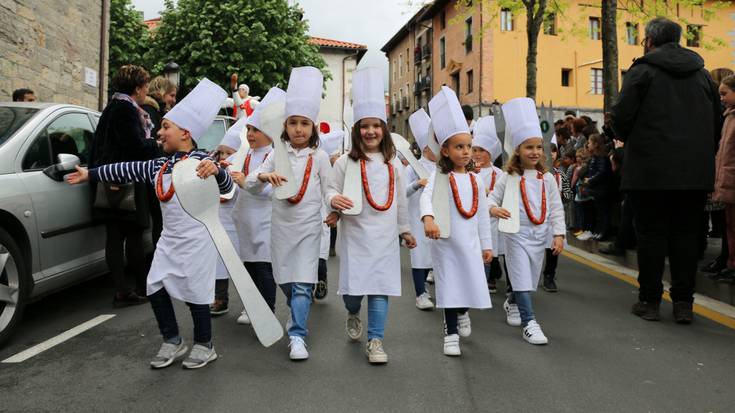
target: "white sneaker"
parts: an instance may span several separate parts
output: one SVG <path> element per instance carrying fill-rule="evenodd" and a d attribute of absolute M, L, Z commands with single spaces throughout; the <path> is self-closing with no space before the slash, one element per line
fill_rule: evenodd
<path fill-rule="evenodd" d="M 448 335 L 444 337 L 443 353 L 448 356 L 460 356 L 461 352 L 459 343 L 460 337 L 456 334 L 451 334 L 453 335 Z"/>
<path fill-rule="evenodd" d="M 427 275 L 426 282 L 433 284 L 434 282 L 433 270 L 430 270 Z"/>
<path fill-rule="evenodd" d="M 164 342 L 160 348 L 156 356 L 150 361 L 151 368 L 158 369 L 164 368 L 170 365 L 179 358 L 184 356 L 188 349 L 183 340 L 178 344 L 173 344 Z"/>
<path fill-rule="evenodd" d="M 507 298 L 502 306 L 506 312 L 506 321 L 508 325 L 516 327 L 521 325 L 521 319 L 519 310 L 517 304 L 510 304 Z"/>
<path fill-rule="evenodd" d="M 585 241 L 591 239 L 593 235 L 590 231 L 585 231 L 577 237 L 578 240 Z"/>
<path fill-rule="evenodd" d="M 539 324 L 535 320 L 531 320 L 523 330 L 523 337 L 528 343 L 536 345 L 543 345 L 548 343 L 548 338 L 544 334 Z"/>
<path fill-rule="evenodd" d="M 383 344 L 381 339 L 372 339 L 367 343 L 366 348 L 366 353 L 368 360 L 370 364 L 384 364 L 388 362 L 388 354 L 384 351 Z"/>
<path fill-rule="evenodd" d="M 245 310 L 243 310 L 240 315 L 237 319 L 237 321 L 235 321 L 239 324 L 248 325 L 252 324 L 249 317 Z"/>
<path fill-rule="evenodd" d="M 186 360 L 183 361 L 183 367 L 187 369 L 197 369 L 206 366 L 210 362 L 216 360 L 218 356 L 213 347 L 209 347 L 199 344 L 194 344 L 190 353 Z"/>
<path fill-rule="evenodd" d="M 469 337 L 471 334 L 471 321 L 469 316 L 469 312 L 463 314 L 458 314 L 458 333 L 460 337 Z"/>
<path fill-rule="evenodd" d="M 416 307 L 421 310 L 429 310 L 434 308 L 434 304 L 433 303 L 430 299 L 430 297 L 428 293 L 424 292 L 424 293 L 417 297 L 416 298 Z"/>
<path fill-rule="evenodd" d="M 351 341 L 357 341 L 361 338 L 363 331 L 363 326 L 358 314 L 348 314 L 346 322 L 346 332 L 348 336 Z"/>
<path fill-rule="evenodd" d="M 290 354 L 289 356 L 291 360 L 303 360 L 308 359 L 309 355 L 303 338 L 294 336 L 290 336 L 290 345 L 289 343 L 290 350 Z"/>

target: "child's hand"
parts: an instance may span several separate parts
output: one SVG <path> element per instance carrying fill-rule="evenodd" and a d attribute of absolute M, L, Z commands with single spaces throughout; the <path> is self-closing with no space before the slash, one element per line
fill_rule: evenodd
<path fill-rule="evenodd" d="M 88 169 L 77 165 L 75 167 L 77 172 L 69 173 L 71 174 L 66 175 L 66 179 L 68 184 L 73 185 L 89 181 Z"/>
<path fill-rule="evenodd" d="M 499 207 L 493 207 L 490 209 L 490 213 L 493 217 L 503 219 L 507 219 L 511 218 L 511 216 L 510 212 L 506 209 Z"/>
<path fill-rule="evenodd" d="M 489 263 L 492 261 L 493 257 L 493 253 L 491 249 L 485 249 L 487 250 L 482 250 L 482 255 L 484 263 Z"/>
<path fill-rule="evenodd" d="M 440 230 L 438 226 L 434 223 L 434 219 L 430 215 L 423 218 L 424 222 L 424 226 L 425 232 L 426 237 L 435 240 L 440 238 Z"/>
<path fill-rule="evenodd" d="M 560 235 L 556 235 L 558 236 L 554 236 L 552 244 L 552 251 L 553 255 L 557 256 L 561 254 L 564 248 L 564 236 Z"/>
<path fill-rule="evenodd" d="M 283 186 L 281 185 L 287 181 L 286 177 L 277 174 L 275 172 L 271 173 L 262 173 L 258 175 L 258 179 L 263 182 L 269 183 L 275 187 Z"/>
<path fill-rule="evenodd" d="M 245 180 L 246 176 L 242 172 L 236 171 L 229 171 L 229 173 L 235 183 L 242 188 L 244 185 Z"/>
<path fill-rule="evenodd" d="M 353 201 L 346 197 L 340 194 L 333 197 L 331 203 L 332 208 L 342 211 L 353 207 Z"/>
<path fill-rule="evenodd" d="M 415 238 L 410 232 L 406 232 L 400 235 L 400 236 L 405 242 L 405 244 L 408 249 L 412 249 L 416 247 L 417 243 Z"/>
<path fill-rule="evenodd" d="M 422 187 L 426 187 L 427 183 L 428 185 L 428 180 L 429 179 L 425 178 L 417 181 L 418 185 L 420 185 Z"/>
<path fill-rule="evenodd" d="M 324 223 L 330 227 L 335 227 L 340 217 L 339 213 L 338 213 L 334 211 L 328 215 L 324 221 Z"/>
<path fill-rule="evenodd" d="M 205 179 L 210 176 L 217 174 L 219 171 L 219 167 L 215 165 L 211 160 L 205 159 L 200 162 L 196 168 L 198 178 Z"/>

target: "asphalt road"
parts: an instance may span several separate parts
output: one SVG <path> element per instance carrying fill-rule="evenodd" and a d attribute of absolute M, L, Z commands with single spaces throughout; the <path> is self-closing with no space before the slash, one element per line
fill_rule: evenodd
<path fill-rule="evenodd" d="M 261 347 L 250 328 L 234 323 L 242 305 L 234 297 L 229 314 L 214 320 L 214 345 L 221 358 L 196 372 L 183 370 L 178 364 L 158 372 L 147 367 L 161 342 L 151 310 L 147 305 L 118 310 L 111 307 L 111 282 L 105 276 L 31 304 L 20 330 L 0 352 L 0 361 L 102 314 L 116 314 L 114 318 L 19 364 L 0 363 L 0 411 L 210 412 L 539 412 L 732 412 L 735 405 L 735 331 L 700 317 L 690 327 L 673 324 L 670 303 L 662 306 L 663 322 L 646 322 L 628 314 L 636 296 L 634 287 L 566 258 L 560 260 L 557 295 L 540 291 L 534 296 L 537 318 L 551 342 L 546 346 L 532 346 L 521 339 L 521 329 L 507 326 L 502 308 L 503 295 L 493 295 L 493 310 L 471 311 L 473 335 L 462 341 L 462 358 L 449 358 L 442 354 L 442 319 L 440 311 L 422 312 L 415 308 L 408 259 L 403 255 L 403 297 L 391 299 L 385 344 L 391 362 L 384 366 L 369 366 L 363 351 L 365 343 L 349 343 L 343 329 L 346 314 L 340 298 L 336 296 L 337 260 L 330 259 L 330 296 L 312 307 L 309 342 L 310 360 L 298 363 L 290 362 L 285 339 L 268 349 Z M 183 336 L 191 342 L 191 322 L 187 307 L 179 303 L 176 308 Z M 278 295 L 278 316 L 283 322 L 287 314 L 282 293 Z"/>

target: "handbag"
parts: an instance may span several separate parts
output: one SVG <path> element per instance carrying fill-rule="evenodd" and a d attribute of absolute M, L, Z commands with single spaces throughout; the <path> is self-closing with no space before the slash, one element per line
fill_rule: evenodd
<path fill-rule="evenodd" d="M 98 183 L 96 190 L 94 202 L 93 206 L 96 208 L 135 212 L 136 210 L 135 187 L 134 183 L 117 184 L 113 183 Z"/>

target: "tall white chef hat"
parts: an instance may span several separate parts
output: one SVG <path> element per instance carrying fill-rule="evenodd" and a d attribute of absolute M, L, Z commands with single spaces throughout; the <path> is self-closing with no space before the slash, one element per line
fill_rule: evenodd
<path fill-rule="evenodd" d="M 241 143 L 240 134 L 245 127 L 248 117 L 244 116 L 228 129 L 219 145 L 227 146 L 236 150 L 240 149 Z"/>
<path fill-rule="evenodd" d="M 286 93 L 286 116 L 302 116 L 308 118 L 315 124 L 317 124 L 323 84 L 323 77 L 321 71 L 314 67 L 308 66 L 292 68 Z"/>
<path fill-rule="evenodd" d="M 497 159 L 502 153 L 502 147 L 497 135 L 494 117 L 492 116 L 485 116 L 478 119 L 474 128 L 473 145 L 481 148 L 487 151 L 491 154 L 493 161 Z"/>
<path fill-rule="evenodd" d="M 264 109 L 268 107 L 271 103 L 281 101 L 286 99 L 286 92 L 281 89 L 277 87 L 272 87 L 267 93 L 251 115 L 247 120 L 246 124 L 254 127 L 260 130 L 261 128 L 261 114 Z"/>
<path fill-rule="evenodd" d="M 377 118 L 387 123 L 384 90 L 384 81 L 382 71 L 375 67 L 367 67 L 353 72 L 352 85 L 353 111 L 354 122 L 356 123 L 365 118 Z"/>
<path fill-rule="evenodd" d="M 227 97 L 227 93 L 222 88 L 206 78 L 203 78 L 191 92 L 190 92 L 163 117 L 174 123 L 180 128 L 185 129 L 189 131 L 193 139 L 199 139 L 205 132 L 211 124 L 218 112 L 223 102 Z"/>
<path fill-rule="evenodd" d="M 437 139 L 440 145 L 444 144 L 448 139 L 458 134 L 463 133 L 470 134 L 470 130 L 466 121 L 459 101 L 454 91 L 448 87 L 443 86 L 437 95 L 434 96 L 429 102 L 429 109 L 431 116 L 431 124 Z"/>
<path fill-rule="evenodd" d="M 414 112 L 409 118 L 409 125 L 414 136 L 417 144 L 420 150 L 423 150 L 428 144 L 429 127 L 431 120 L 429 116 L 423 108 L 421 108 Z"/>
<path fill-rule="evenodd" d="M 510 129 L 512 143 L 514 149 L 521 145 L 525 141 L 531 138 L 543 138 L 535 103 L 532 99 L 525 97 L 510 100 L 501 106 L 506 123 L 506 128 Z"/>
<path fill-rule="evenodd" d="M 320 134 L 320 147 L 328 154 L 332 154 L 342 147 L 343 141 L 345 134 L 344 130 L 337 129 L 330 132 L 324 134 Z"/>

